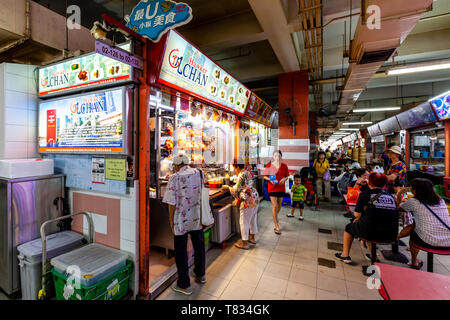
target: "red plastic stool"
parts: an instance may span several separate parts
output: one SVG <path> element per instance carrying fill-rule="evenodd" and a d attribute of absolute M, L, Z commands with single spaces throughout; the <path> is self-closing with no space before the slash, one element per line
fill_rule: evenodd
<path fill-rule="evenodd" d="M 422 250 L 426 252 L 427 252 L 427 272 L 433 272 L 433 266 L 434 258 L 434 254 L 441 255 L 450 255 L 450 249 L 446 250 L 439 249 L 441 250 L 434 249 L 424 248 L 412 242 L 411 243 L 412 245 L 418 249 Z"/>

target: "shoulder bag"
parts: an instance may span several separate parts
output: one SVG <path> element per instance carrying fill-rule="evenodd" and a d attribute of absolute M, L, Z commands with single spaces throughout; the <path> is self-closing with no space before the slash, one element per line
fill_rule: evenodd
<path fill-rule="evenodd" d="M 450 227 L 443 221 L 442 220 L 429 206 L 423 203 L 423 205 L 438 219 L 450 232 Z"/>
<path fill-rule="evenodd" d="M 214 224 L 214 219 L 209 202 L 209 190 L 205 188 L 204 187 L 204 181 L 203 174 L 202 170 L 198 169 L 198 170 L 200 177 L 200 188 L 201 192 L 200 197 L 200 216 L 201 224 L 205 227 L 207 227 L 213 224 Z"/>

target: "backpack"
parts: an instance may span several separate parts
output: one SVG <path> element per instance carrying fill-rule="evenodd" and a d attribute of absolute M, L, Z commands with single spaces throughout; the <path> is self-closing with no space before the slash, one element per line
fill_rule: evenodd
<path fill-rule="evenodd" d="M 338 187 L 341 194 L 347 194 L 347 188 L 351 186 L 352 186 L 353 174 L 346 172 L 338 183 Z"/>

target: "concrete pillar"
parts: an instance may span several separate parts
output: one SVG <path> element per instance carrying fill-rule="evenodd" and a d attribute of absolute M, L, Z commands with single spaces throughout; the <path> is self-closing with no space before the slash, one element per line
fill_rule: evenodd
<path fill-rule="evenodd" d="M 317 112 L 309 112 L 309 125 L 310 145 L 310 152 L 309 150 L 310 155 L 310 159 L 313 159 L 316 151 L 320 148 L 320 144 L 319 137 L 317 133 Z"/>
<path fill-rule="evenodd" d="M 286 163 L 291 171 L 295 171 L 309 165 L 309 152 L 310 148 L 309 129 L 309 120 L 308 71 L 299 71 L 297 72 L 286 73 L 279 76 L 279 148 L 283 153 L 283 162 Z M 294 136 L 293 128 L 290 117 L 286 112 L 287 109 L 291 109 L 290 113 L 297 123 Z"/>

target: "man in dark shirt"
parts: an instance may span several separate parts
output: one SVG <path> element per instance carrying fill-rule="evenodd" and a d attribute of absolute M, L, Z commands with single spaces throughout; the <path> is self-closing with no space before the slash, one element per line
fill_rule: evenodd
<path fill-rule="evenodd" d="M 348 224 L 345 229 L 343 243 L 343 252 L 335 254 L 336 258 L 346 263 L 350 263 L 351 259 L 349 255 L 350 249 L 354 238 L 357 237 L 369 240 L 384 242 L 395 242 L 398 231 L 398 212 L 396 203 L 394 197 L 388 193 L 382 190 L 388 181 L 386 175 L 379 173 L 372 173 L 369 177 L 369 186 L 370 190 L 361 193 L 358 199 L 354 214 L 355 218 L 353 222 Z"/>

